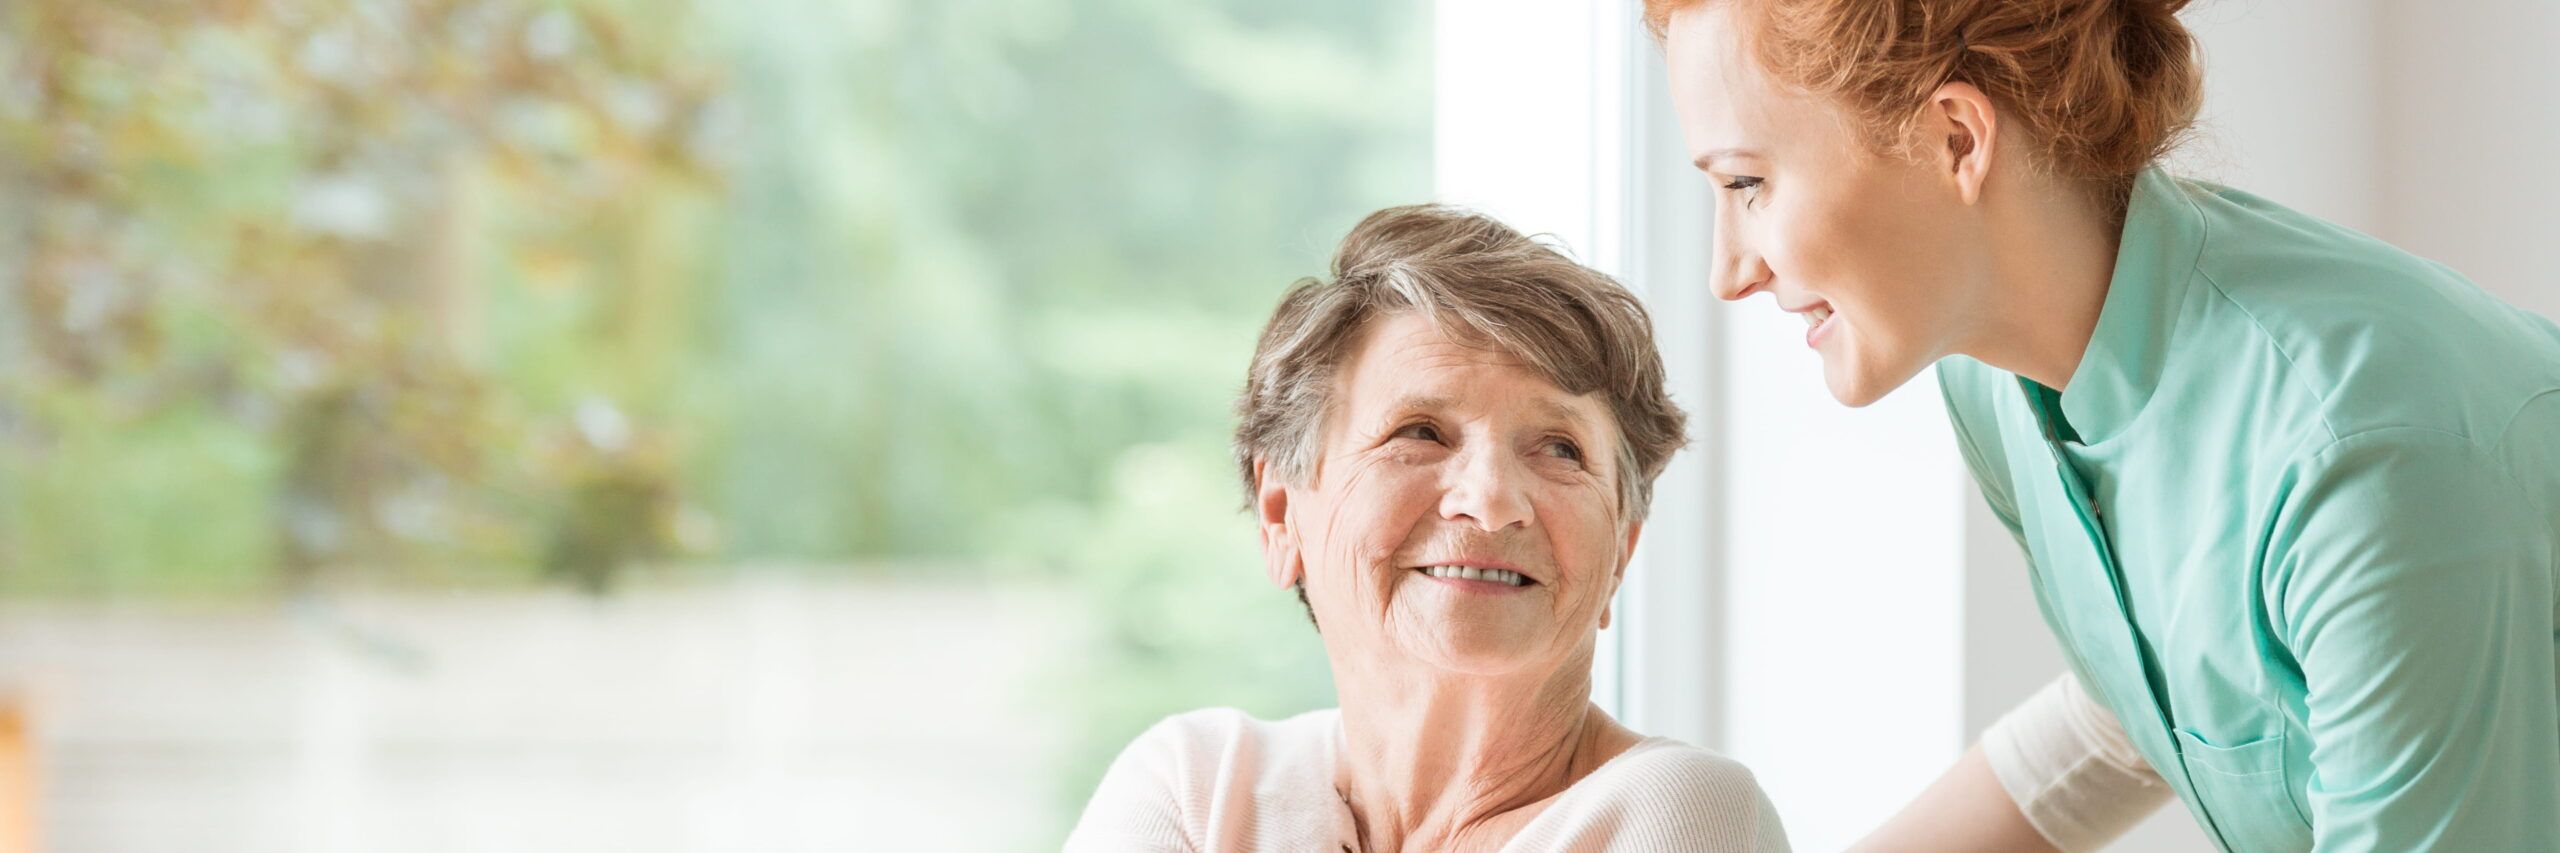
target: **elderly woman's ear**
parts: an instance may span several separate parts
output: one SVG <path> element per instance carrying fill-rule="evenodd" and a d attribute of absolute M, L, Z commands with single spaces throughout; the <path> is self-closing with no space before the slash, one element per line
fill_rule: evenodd
<path fill-rule="evenodd" d="M 1616 593 L 1623 584 L 1626 570 L 1642 533 L 1643 521 L 1634 521 L 1624 525 L 1624 537 L 1613 574 L 1608 604 L 1604 605 L 1599 620 L 1599 627 L 1606 630 L 1612 623 Z"/>
<path fill-rule="evenodd" d="M 1254 509 L 1268 576 L 1276 587 L 1285 589 L 1301 581 L 1304 569 L 1297 532 L 1290 516 L 1289 495 L 1285 484 L 1272 475 L 1268 460 L 1257 459 L 1254 464 Z"/>

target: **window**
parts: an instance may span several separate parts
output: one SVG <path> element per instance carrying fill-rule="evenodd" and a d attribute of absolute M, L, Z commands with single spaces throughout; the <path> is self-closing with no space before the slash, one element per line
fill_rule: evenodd
<path fill-rule="evenodd" d="M 34 830 L 58 850 L 445 850 L 1033 849 L 1054 846 L 1112 754 L 1164 713 L 1224 703 L 1273 717 L 1331 704 L 1324 662 L 1296 601 L 1264 585 L 1224 442 L 1253 333 L 1289 281 L 1322 271 L 1333 241 L 1365 212 L 1431 192 L 1430 9 L 1412 2 L 1198 3 L 530 0 L 186 5 L 149 12 L 76 0 L 35 0 L 0 14 L 0 348 L 0 716 L 25 719 L 32 756 Z"/>

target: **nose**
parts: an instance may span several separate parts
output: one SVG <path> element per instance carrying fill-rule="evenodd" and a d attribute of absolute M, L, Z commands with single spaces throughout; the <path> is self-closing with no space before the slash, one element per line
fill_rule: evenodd
<path fill-rule="evenodd" d="M 1740 233 L 1742 229 L 1720 220 L 1714 227 L 1714 254 L 1710 275 L 1710 291 L 1721 300 L 1736 301 L 1768 289 L 1772 274 L 1760 255 L 1746 244 Z"/>
<path fill-rule="evenodd" d="M 1445 520 L 1470 523 L 1486 532 L 1498 532 L 1515 526 L 1526 527 L 1534 522 L 1534 511 L 1527 492 L 1526 471 L 1521 470 L 1524 463 L 1512 455 L 1491 447 L 1489 442 L 1479 442 L 1476 446 L 1460 454 L 1444 490 L 1439 512 Z"/>

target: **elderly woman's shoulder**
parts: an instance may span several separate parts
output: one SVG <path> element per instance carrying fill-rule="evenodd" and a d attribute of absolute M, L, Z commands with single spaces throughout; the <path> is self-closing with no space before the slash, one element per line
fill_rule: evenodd
<path fill-rule="evenodd" d="M 1169 792 L 1260 787 L 1312 778 L 1329 780 L 1339 717 L 1337 708 L 1311 711 L 1277 721 L 1262 720 L 1234 707 L 1218 707 L 1179 713 L 1163 719 L 1136 737 L 1116 758 L 1104 781 L 1105 786 Z"/>
<path fill-rule="evenodd" d="M 1537 839 L 1538 844 L 1565 847 L 1606 839 L 1599 849 L 1685 849 L 1764 852 L 1788 850 L 1778 814 L 1751 771 L 1741 763 L 1719 753 L 1665 738 L 1651 738 L 1637 744 L 1577 784 L 1555 807 L 1554 820 L 1543 822 L 1553 836 Z"/>
<path fill-rule="evenodd" d="M 1124 750 L 1123 757 L 1138 754 L 1156 754 L 1171 757 L 1189 756 L 1204 753 L 1232 760 L 1236 753 L 1317 752 L 1327 758 L 1339 726 L 1339 710 L 1332 708 L 1310 711 L 1280 720 L 1264 720 L 1234 707 L 1215 707 L 1169 715 L 1142 733 Z"/>
<path fill-rule="evenodd" d="M 1296 842 L 1312 839 L 1323 849 L 1338 831 L 1339 804 L 1331 784 L 1339 712 L 1331 708 L 1268 722 L 1234 708 L 1212 708 L 1172 715 L 1134 738 L 1105 773 L 1067 845 L 1070 851 L 1201 849 L 1213 838 L 1252 837 L 1287 840 L 1278 849 L 1307 848 Z"/>
<path fill-rule="evenodd" d="M 1692 789 L 1696 793 L 1724 793 L 1740 796 L 1758 797 L 1761 793 L 1756 776 L 1741 762 L 1717 752 L 1668 738 L 1655 737 L 1643 740 L 1605 765 L 1604 769 L 1628 779 L 1654 779 L 1676 782 L 1675 787 Z"/>

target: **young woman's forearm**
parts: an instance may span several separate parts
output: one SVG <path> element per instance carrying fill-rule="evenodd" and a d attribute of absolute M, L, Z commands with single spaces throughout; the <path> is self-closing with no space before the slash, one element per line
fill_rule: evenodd
<path fill-rule="evenodd" d="M 1905 808 L 1849 850 L 1853 853 L 2040 853 L 2058 853 L 2058 849 L 2037 831 L 1999 782 L 1981 745 L 1977 743 Z"/>

